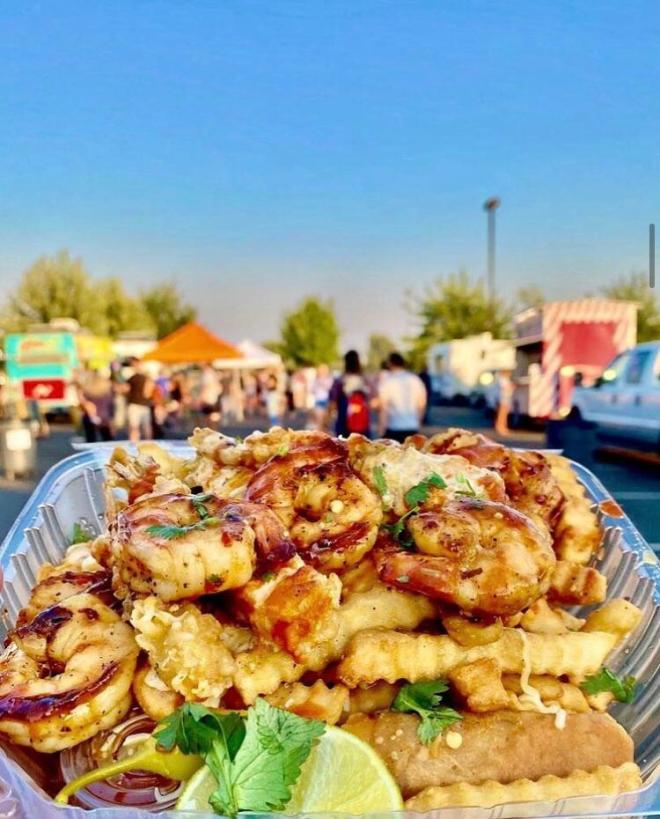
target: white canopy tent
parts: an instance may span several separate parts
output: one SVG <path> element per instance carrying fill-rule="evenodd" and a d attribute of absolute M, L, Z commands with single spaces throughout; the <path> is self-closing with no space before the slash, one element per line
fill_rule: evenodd
<path fill-rule="evenodd" d="M 283 365 L 281 356 L 271 351 L 249 339 L 246 339 L 235 345 L 242 354 L 242 358 L 217 359 L 212 362 L 215 368 L 223 370 L 231 369 L 240 370 L 271 369 L 280 369 Z"/>

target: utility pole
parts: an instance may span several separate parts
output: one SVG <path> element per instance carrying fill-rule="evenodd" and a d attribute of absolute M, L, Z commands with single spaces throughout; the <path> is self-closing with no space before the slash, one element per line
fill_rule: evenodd
<path fill-rule="evenodd" d="M 487 214 L 487 285 L 488 297 L 492 302 L 495 298 L 496 242 L 496 221 L 495 214 L 502 201 L 497 197 L 491 197 L 485 201 L 483 207 Z"/>

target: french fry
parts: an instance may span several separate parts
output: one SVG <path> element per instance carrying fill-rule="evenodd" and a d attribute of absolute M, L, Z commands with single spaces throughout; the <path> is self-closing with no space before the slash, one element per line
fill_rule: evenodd
<path fill-rule="evenodd" d="M 556 565 L 551 578 L 551 583 L 548 592 L 548 599 L 566 605 L 589 605 L 602 602 L 605 598 L 607 589 L 607 582 L 606 577 L 592 567 L 587 567 L 575 562 L 560 560 Z"/>
<path fill-rule="evenodd" d="M 449 673 L 449 680 L 465 700 L 468 708 L 472 712 L 479 713 L 499 710 L 511 707 L 516 698 L 506 690 L 502 682 L 502 674 L 500 664 L 494 658 L 483 658 L 473 662 L 460 666 Z"/>
<path fill-rule="evenodd" d="M 565 497 L 565 502 L 554 530 L 555 551 L 560 559 L 586 565 L 598 549 L 601 542 L 601 534 L 596 516 L 591 510 L 591 504 L 585 493 L 585 489 L 575 475 L 568 460 L 556 454 L 546 454 L 545 456 L 550 465 L 552 473 L 558 482 Z"/>
<path fill-rule="evenodd" d="M 534 801 L 554 801 L 575 796 L 615 795 L 627 791 L 635 790 L 641 786 L 641 777 L 639 769 L 634 763 L 626 763 L 616 768 L 601 766 L 592 772 L 576 771 L 566 777 L 545 776 L 535 782 L 527 779 L 516 780 L 507 784 L 491 781 L 476 785 L 461 783 L 444 786 L 430 786 L 406 801 L 405 806 L 408 810 L 421 812 L 448 807 L 491 807 L 499 804 Z"/>
<path fill-rule="evenodd" d="M 281 686 L 265 698 L 272 705 L 292 712 L 309 719 L 319 719 L 330 725 L 336 725 L 348 710 L 349 692 L 345 686 L 339 685 L 330 688 L 321 680 L 317 680 L 310 686 L 299 683 L 286 684 Z"/>
<path fill-rule="evenodd" d="M 365 688 L 350 689 L 349 694 L 349 714 L 356 714 L 358 713 L 369 714 L 388 709 L 396 697 L 400 687 L 396 685 L 391 684 L 381 681 Z"/>
<path fill-rule="evenodd" d="M 361 632 L 352 639 L 338 668 L 338 678 L 350 687 L 372 683 L 382 679 L 391 683 L 404 679 L 412 682 L 446 676 L 457 666 L 484 658 L 496 659 L 504 672 L 519 673 L 523 671 L 523 641 L 519 629 L 505 629 L 500 639 L 484 646 L 465 648 L 446 635 L 409 634 L 385 630 L 372 629 Z M 617 641 L 617 636 L 606 632 L 574 632 L 562 635 L 527 634 L 531 673 L 557 676 L 566 674 L 587 676 L 598 670 Z"/>
<path fill-rule="evenodd" d="M 549 634 L 564 634 L 570 631 L 577 631 L 584 625 L 585 620 L 576 617 L 560 608 L 550 606 L 546 598 L 540 598 L 523 614 L 520 620 L 520 625 L 526 632 Z"/>
<path fill-rule="evenodd" d="M 547 704 L 555 703 L 565 710 L 571 712 L 584 713 L 590 710 L 590 706 L 584 694 L 578 686 L 560 681 L 555 677 L 544 675 L 530 675 L 529 684 L 538 691 L 542 701 Z M 520 702 L 516 696 L 524 693 L 521 686 L 520 674 L 507 674 L 502 676 L 502 684 L 507 691 L 513 693 L 516 697 L 511 706 L 515 710 L 526 710 L 533 709 L 533 705 L 525 702 Z"/>
<path fill-rule="evenodd" d="M 305 666 L 299 664 L 288 654 L 267 643 L 262 643 L 256 647 L 239 655 L 236 659 L 237 668 L 234 677 L 234 685 L 247 705 L 254 703 L 258 696 L 270 694 L 283 684 L 296 682 L 302 677 L 306 670 Z"/>
<path fill-rule="evenodd" d="M 606 632 L 617 636 L 617 642 L 622 640 L 638 626 L 642 616 L 642 612 L 630 602 L 622 598 L 618 598 L 608 602 L 588 616 L 582 630 L 587 633 L 598 632 Z"/>

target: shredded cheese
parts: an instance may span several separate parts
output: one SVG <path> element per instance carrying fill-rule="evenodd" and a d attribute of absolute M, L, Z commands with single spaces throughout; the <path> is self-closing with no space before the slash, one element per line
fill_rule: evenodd
<path fill-rule="evenodd" d="M 547 704 L 542 701 L 539 691 L 530 684 L 529 680 L 531 672 L 531 660 L 529 650 L 529 644 L 526 632 L 520 628 L 519 632 L 522 643 L 522 661 L 523 667 L 520 680 L 521 688 L 523 692 L 519 697 L 519 701 L 523 704 L 529 705 L 532 709 L 540 713 L 547 714 L 554 714 L 555 718 L 554 725 L 559 730 L 563 730 L 566 724 L 567 712 L 557 703 L 553 703 Z"/>

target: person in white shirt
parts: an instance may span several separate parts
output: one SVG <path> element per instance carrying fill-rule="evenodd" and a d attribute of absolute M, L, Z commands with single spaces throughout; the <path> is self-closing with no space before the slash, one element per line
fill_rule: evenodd
<path fill-rule="evenodd" d="M 425 412 L 427 398 L 424 384 L 418 376 L 406 369 L 406 363 L 400 353 L 394 352 L 388 357 L 389 371 L 379 387 L 379 435 L 401 442 L 407 437 L 418 432 Z"/>

